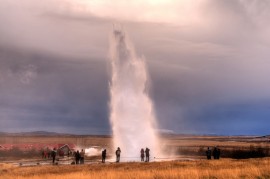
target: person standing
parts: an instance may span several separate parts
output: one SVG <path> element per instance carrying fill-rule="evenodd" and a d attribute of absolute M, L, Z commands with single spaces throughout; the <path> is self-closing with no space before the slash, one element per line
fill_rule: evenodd
<path fill-rule="evenodd" d="M 52 159 L 52 163 L 54 164 L 55 163 L 56 153 L 57 153 L 56 148 L 54 148 L 51 153 Z"/>
<path fill-rule="evenodd" d="M 115 153 L 116 153 L 116 162 L 120 162 L 120 156 L 121 152 L 120 147 L 118 147 Z"/>
<path fill-rule="evenodd" d="M 218 153 L 217 147 L 214 147 L 213 151 L 213 155 L 214 159 L 215 159 L 219 158 L 217 157 Z"/>
<path fill-rule="evenodd" d="M 105 163 L 106 155 L 106 150 L 105 148 L 102 152 L 102 163 Z"/>
<path fill-rule="evenodd" d="M 211 158 L 211 151 L 209 147 L 208 148 L 206 152 L 207 159 L 210 160 Z"/>
<path fill-rule="evenodd" d="M 77 152 L 75 154 L 75 158 L 76 164 L 79 164 L 80 158 L 80 154 L 78 149 Z"/>
<path fill-rule="evenodd" d="M 144 157 L 144 152 L 145 152 L 143 148 L 142 148 L 140 152 L 141 154 L 141 160 L 143 163 L 144 160 L 145 155 Z"/>
<path fill-rule="evenodd" d="M 84 159 L 85 153 L 83 149 L 82 149 L 80 153 L 80 164 L 84 164 Z"/>
<path fill-rule="evenodd" d="M 217 148 L 217 159 L 220 159 L 220 150 L 221 149 Z"/>
<path fill-rule="evenodd" d="M 149 162 L 150 154 L 150 149 L 146 147 L 145 152 L 146 158 L 145 162 Z"/>

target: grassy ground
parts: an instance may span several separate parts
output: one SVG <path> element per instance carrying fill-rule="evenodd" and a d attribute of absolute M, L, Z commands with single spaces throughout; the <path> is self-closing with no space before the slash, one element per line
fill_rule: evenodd
<path fill-rule="evenodd" d="M 121 178 L 134 179 L 153 178 L 158 179 L 177 178 L 182 178 L 186 179 L 191 178 L 219 178 L 223 179 L 244 178 L 270 178 L 270 158 L 263 158 L 259 159 L 236 160 L 228 159 L 215 160 L 178 161 L 163 162 L 141 163 L 122 163 L 100 164 L 80 165 L 76 166 L 72 165 L 49 166 L 17 167 L 6 164 L 0 164 L 0 178 L 7 179 L 21 179 L 28 178 L 39 179 L 43 178 L 66 179 L 75 179 L 79 178 L 84 179 L 93 178 L 91 179 L 103 178 L 116 179 Z"/>
<path fill-rule="evenodd" d="M 100 178 L 119 179 L 123 178 L 132 179 L 155 178 L 155 179 L 180 178 L 188 179 L 189 178 L 222 178 L 226 179 L 237 178 L 270 178 L 270 158 L 251 159 L 241 160 L 235 160 L 227 158 L 216 161 L 201 160 L 198 158 L 205 158 L 205 151 L 207 147 L 219 146 L 223 158 L 225 153 L 224 152 L 237 149 L 246 150 L 250 149 L 250 146 L 266 148 L 270 148 L 270 142 L 260 141 L 252 141 L 253 137 L 228 137 L 217 136 L 213 137 L 209 136 L 170 136 L 161 138 L 162 144 L 169 153 L 172 152 L 179 155 L 198 159 L 194 161 L 179 161 L 163 162 L 141 163 L 114 163 L 82 165 L 77 166 L 71 165 L 60 165 L 56 166 L 48 165 L 42 165 L 30 167 L 23 166 L 19 167 L 8 164 L 1 164 L 1 162 L 9 163 L 6 161 L 13 160 L 18 163 L 23 162 L 25 158 L 21 157 L 8 156 L 0 154 L 0 179 L 19 179 L 32 178 L 37 179 L 46 178 L 54 179 Z M 113 153 L 114 150 L 111 145 L 112 137 L 104 136 L 49 136 L 0 136 L 0 144 L 9 143 L 15 144 L 20 143 L 72 143 L 82 147 L 98 146 L 107 148 L 108 154 Z M 26 159 L 37 162 L 42 159 L 38 156 L 31 156 Z M 98 155 L 96 160 L 90 159 L 94 162 L 101 158 Z M 202 150 L 200 155 L 201 148 Z"/>

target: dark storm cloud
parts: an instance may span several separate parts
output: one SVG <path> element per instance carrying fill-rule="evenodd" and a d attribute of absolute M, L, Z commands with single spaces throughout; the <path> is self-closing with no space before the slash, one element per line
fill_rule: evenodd
<path fill-rule="evenodd" d="M 264 118 L 260 114 L 262 111 L 257 106 L 263 107 L 266 103 L 258 104 L 258 100 L 270 99 L 269 89 L 270 91 L 268 72 L 270 65 L 266 59 L 269 55 L 257 53 L 259 54 L 248 56 L 246 54 L 244 59 L 231 56 L 221 59 L 213 59 L 208 57 L 200 58 L 189 56 L 190 62 L 198 61 L 195 63 L 186 63 L 188 68 L 182 67 L 178 64 L 171 66 L 161 63 L 149 65 L 150 71 L 152 75 L 153 91 L 153 98 L 155 101 L 158 116 L 163 126 L 174 130 L 174 131 L 203 133 L 224 133 L 228 134 L 251 133 L 270 133 L 264 124 L 268 124 L 269 112 L 263 112 Z M 232 122 L 236 116 L 228 116 L 224 113 L 216 113 L 217 108 L 211 107 L 216 105 L 223 106 L 230 114 L 230 110 L 234 110 L 234 106 L 239 103 L 245 103 L 255 107 L 256 112 L 247 118 L 247 112 L 251 109 L 244 106 L 238 109 L 237 122 Z M 244 130 L 241 126 L 246 126 Z M 186 58 L 182 63 L 185 64 Z M 265 129 L 261 131 L 260 127 Z"/>
<path fill-rule="evenodd" d="M 193 109 L 191 108 L 185 117 L 190 118 L 186 125 L 193 126 L 194 132 L 197 130 L 206 132 L 211 130 L 213 134 L 221 134 L 220 130 L 224 134 L 235 134 L 240 135 L 247 134 L 251 134 L 255 135 L 259 133 L 263 134 L 267 134 L 269 130 L 267 123 L 269 116 L 270 111 L 269 104 L 269 98 L 268 100 L 252 101 L 252 103 L 247 103 L 242 102 L 241 104 L 235 102 L 231 104 L 224 104 L 206 105 L 202 107 L 198 108 L 194 107 Z M 200 127 L 195 123 L 198 123 L 198 119 L 200 119 L 204 122 L 200 122 Z M 257 125 L 262 124 L 264 125 Z"/>
<path fill-rule="evenodd" d="M 14 131 L 27 130 L 40 130 L 45 129 L 54 131 L 62 128 L 67 130 L 72 128 L 72 132 L 80 133 L 76 128 L 80 129 L 82 133 L 92 132 L 96 133 L 109 132 L 108 127 L 108 108 L 107 106 L 108 92 L 107 67 L 106 62 L 96 59 L 90 61 L 83 59 L 68 59 L 58 56 L 39 54 L 36 52 L 24 52 L 1 48 L 1 84 L 1 99 L 0 103 L 1 109 L 2 130 Z M 28 84 L 21 80 L 21 74 L 30 70 L 24 66 L 35 66 L 35 78 L 29 79 Z M 106 125 L 108 129 L 103 129 Z"/>
<path fill-rule="evenodd" d="M 156 103 L 157 113 L 161 125 L 165 128 L 169 128 L 179 132 L 204 133 L 241 134 L 247 133 L 252 134 L 264 134 L 269 133 L 268 125 L 269 111 L 265 102 L 257 102 L 270 99 L 270 95 L 269 74 L 268 70 L 270 66 L 269 61 L 269 31 L 264 30 L 269 28 L 268 24 L 261 24 L 270 17 L 268 11 L 270 8 L 269 3 L 264 2 L 254 1 L 250 4 L 245 1 L 208 1 L 201 10 L 201 18 L 208 22 L 201 25 L 195 24 L 195 28 L 182 27 L 170 29 L 170 39 L 158 39 L 151 46 L 157 48 L 151 52 L 146 53 L 150 58 L 154 56 L 149 66 L 153 82 L 153 97 Z M 263 10 L 257 6 L 262 7 L 261 3 L 265 4 Z M 235 109 L 239 103 L 244 105 Z M 253 106 L 253 110 L 246 106 Z M 237 113 L 231 112 L 237 109 Z M 153 53 L 158 51 L 163 53 Z M 220 108 L 225 108 L 222 112 Z"/>
<path fill-rule="evenodd" d="M 27 0 L 19 3 L 15 0 L 1 2 L 0 7 L 0 61 L 0 108 L 1 124 L 0 131 L 16 131 L 43 130 L 77 133 L 110 133 L 108 104 L 109 100 L 108 85 L 110 77 L 108 60 L 108 35 L 112 28 L 113 23 L 120 22 L 129 35 L 139 56 L 145 56 L 149 71 L 151 87 L 150 92 L 155 104 L 157 116 L 160 128 L 172 130 L 178 133 L 185 133 L 258 134 L 270 133 L 268 127 L 270 92 L 269 70 L 270 42 L 270 26 L 268 22 L 270 18 L 270 2 L 266 0 L 217 0 L 194 1 L 190 12 L 183 13 L 181 8 L 183 4 L 177 5 L 178 1 L 170 12 L 179 18 L 171 19 L 166 19 L 166 13 L 159 18 L 144 18 L 151 9 L 147 6 L 146 11 L 142 2 L 142 11 L 138 16 L 124 9 L 117 11 L 110 9 L 112 16 L 104 16 L 92 6 L 93 11 L 86 12 L 68 1 L 53 1 L 39 2 L 32 0 Z M 129 7 L 127 2 L 124 7 Z"/>

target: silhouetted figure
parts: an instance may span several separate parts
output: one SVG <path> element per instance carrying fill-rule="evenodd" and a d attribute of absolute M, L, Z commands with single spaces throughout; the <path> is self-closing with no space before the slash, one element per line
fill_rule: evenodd
<path fill-rule="evenodd" d="M 211 158 L 211 151 L 209 147 L 208 148 L 206 152 L 207 159 L 210 160 Z"/>
<path fill-rule="evenodd" d="M 83 149 L 82 149 L 80 153 L 80 164 L 84 164 L 84 159 L 85 153 Z"/>
<path fill-rule="evenodd" d="M 52 160 L 53 165 L 55 162 L 56 154 L 57 152 L 55 147 L 51 152 Z"/>
<path fill-rule="evenodd" d="M 146 147 L 145 152 L 146 159 L 145 162 L 149 162 L 150 154 L 150 149 Z"/>
<path fill-rule="evenodd" d="M 80 154 L 78 150 L 77 151 L 75 154 L 75 158 L 76 164 L 79 164 L 80 158 Z"/>
<path fill-rule="evenodd" d="M 105 163 L 106 155 L 106 150 L 105 148 L 102 152 L 102 163 Z"/>
<path fill-rule="evenodd" d="M 217 148 L 215 146 L 213 150 L 213 155 L 214 159 L 217 159 Z"/>
<path fill-rule="evenodd" d="M 120 162 L 120 157 L 121 151 L 119 147 L 118 147 L 115 153 L 116 153 L 116 162 Z"/>
<path fill-rule="evenodd" d="M 145 155 L 144 154 L 144 149 L 142 148 L 140 152 L 141 154 L 141 160 L 143 163 Z"/>
<path fill-rule="evenodd" d="M 220 150 L 221 149 L 217 148 L 217 159 L 221 158 L 220 157 Z"/>

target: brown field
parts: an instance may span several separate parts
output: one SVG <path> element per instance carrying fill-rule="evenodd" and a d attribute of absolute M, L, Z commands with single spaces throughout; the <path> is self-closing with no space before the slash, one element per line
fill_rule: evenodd
<path fill-rule="evenodd" d="M 110 136 L 79 136 L 73 135 L 67 136 L 63 135 L 57 136 L 21 136 L 17 135 L 13 136 L 7 136 L 0 136 L 0 144 L 7 143 L 13 144 L 28 143 L 73 143 L 79 146 L 85 146 L 83 147 L 95 145 L 96 146 L 104 146 L 111 145 L 111 141 L 112 141 Z"/>
<path fill-rule="evenodd" d="M 22 179 L 29 178 L 38 179 L 45 178 L 52 179 L 50 178 L 59 179 L 74 179 L 79 178 L 84 179 L 91 178 L 95 179 L 100 178 L 120 179 L 122 178 L 133 179 L 154 178 L 158 179 L 177 178 L 191 179 L 202 178 L 219 178 L 223 179 L 244 178 L 270 178 L 270 158 L 264 158 L 262 159 L 232 160 L 232 159 L 211 160 L 181 161 L 159 162 L 146 163 L 132 162 L 128 163 L 94 164 L 73 166 L 75 165 L 45 166 L 21 167 L 17 167 L 6 164 L 0 164 L 0 178 L 7 179 Z"/>
<path fill-rule="evenodd" d="M 259 140 L 253 140 L 256 139 L 254 136 L 247 137 L 249 136 L 202 136 L 180 135 L 169 135 L 160 137 L 162 146 L 161 147 L 165 149 L 185 149 L 187 148 L 191 150 L 196 150 L 202 147 L 203 148 L 217 146 L 222 149 L 230 148 L 235 148 L 239 147 L 244 148 L 248 148 L 252 145 L 253 146 L 260 146 L 270 148 L 269 137 L 265 139 Z M 73 143 L 79 147 L 86 148 L 92 146 L 99 146 L 114 151 L 112 148 L 112 138 L 109 136 L 76 136 L 72 135 L 66 136 L 22 136 L 17 135 L 15 136 L 0 136 L 0 144 L 9 143 L 9 144 L 32 143 Z M 142 148 L 148 145 L 147 144 L 143 144 Z"/>
<path fill-rule="evenodd" d="M 270 157 L 254 159 L 236 160 L 224 156 L 219 160 L 205 160 L 204 151 L 207 147 L 219 146 L 222 152 L 238 149 L 245 150 L 249 150 L 251 146 L 259 148 L 269 149 L 270 145 L 269 141 L 262 139 L 257 140 L 257 138 L 244 136 L 233 137 L 225 136 L 173 136 L 165 136 L 161 137 L 162 143 L 162 148 L 169 152 L 174 152 L 175 155 L 169 161 L 144 163 L 137 162 L 119 163 L 108 163 L 104 164 L 100 163 L 100 156 L 93 158 L 86 158 L 89 164 L 81 165 L 63 165 L 60 160 L 58 165 L 52 166 L 49 162 L 42 164 L 43 159 L 35 157 L 31 158 L 16 158 L 0 156 L 0 178 L 6 179 L 41 178 L 71 179 L 78 178 L 131 178 L 135 179 L 148 178 L 220 178 L 228 179 L 233 178 L 270 178 Z M 114 150 L 112 147 L 112 140 L 110 136 L 0 136 L 0 144 L 7 143 L 11 144 L 26 143 L 73 143 L 81 147 L 86 148 L 92 146 L 106 147 L 111 154 Z M 35 164 L 31 166 L 26 166 L 23 162 L 27 163 L 28 160 Z M 192 160 L 179 160 L 179 155 L 183 158 L 187 158 Z M 22 166 L 14 165 L 15 162 L 24 164 Z M 37 165 L 38 162 L 42 165 Z"/>
<path fill-rule="evenodd" d="M 269 137 L 265 138 L 259 139 L 253 136 L 203 136 L 181 135 L 169 135 L 160 137 L 161 143 L 162 145 L 160 146 L 166 153 L 173 154 L 174 158 L 176 156 L 196 158 L 203 158 L 204 152 L 207 147 L 211 147 L 218 146 L 223 152 L 221 153 L 223 158 L 228 156 L 225 155 L 225 151 L 229 151 L 237 149 L 244 150 L 248 150 L 251 146 L 259 148 L 263 148 L 268 149 L 270 155 L 270 146 Z M 115 149 L 113 149 L 112 144 L 112 138 L 109 136 L 82 136 L 70 135 L 48 136 L 32 136 L 10 135 L 0 135 L 0 144 L 22 144 L 26 143 L 30 144 L 41 143 L 45 144 L 48 143 L 59 143 L 63 144 L 68 143 L 73 143 L 80 148 L 88 148 L 92 146 L 100 146 L 100 148 L 107 148 L 107 155 L 113 155 Z M 9 157 L 2 155 L 0 150 L 0 161 L 14 159 L 14 157 Z M 142 148 L 148 145 L 147 144 L 143 144 Z M 157 158 L 160 156 L 154 156 Z"/>

